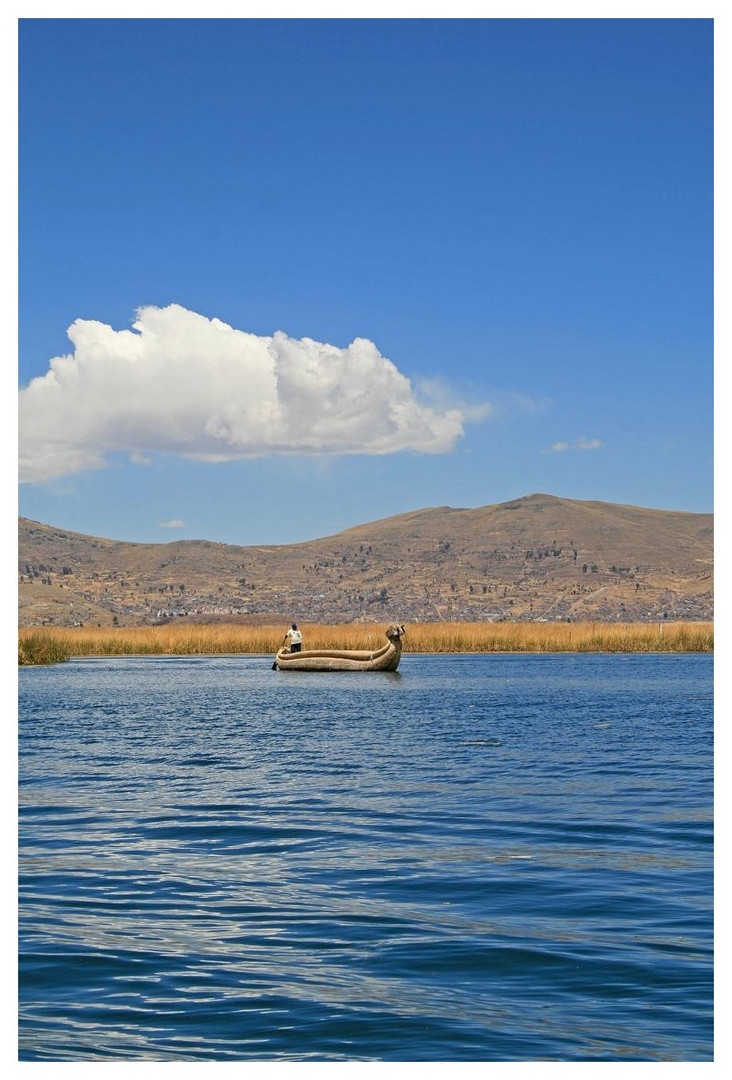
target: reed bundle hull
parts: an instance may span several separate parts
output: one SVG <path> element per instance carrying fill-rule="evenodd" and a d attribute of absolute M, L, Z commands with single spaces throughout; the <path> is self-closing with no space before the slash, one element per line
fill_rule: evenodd
<path fill-rule="evenodd" d="M 379 649 L 371 652 L 363 650 L 309 650 L 293 653 L 283 648 L 278 651 L 273 665 L 277 670 L 314 671 L 396 671 L 401 657 L 402 647 L 401 640 L 404 635 L 404 626 L 389 626 L 386 632 L 387 643 Z"/>

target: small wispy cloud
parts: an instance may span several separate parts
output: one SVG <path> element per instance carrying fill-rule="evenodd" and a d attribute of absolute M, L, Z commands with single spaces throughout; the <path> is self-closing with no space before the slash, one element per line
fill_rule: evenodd
<path fill-rule="evenodd" d="M 162 521 L 158 523 L 158 527 L 170 529 L 183 528 L 186 523 L 180 519 L 175 518 L 166 521 Z"/>
<path fill-rule="evenodd" d="M 294 339 L 281 332 L 261 337 L 173 304 L 163 308 L 141 307 L 132 328 L 118 331 L 100 321 L 77 319 L 67 331 L 75 351 L 51 360 L 46 375 L 34 379 L 19 394 L 20 482 L 38 483 L 90 469 L 104 468 L 110 455 L 123 454 L 138 465 L 149 464 L 151 452 L 172 454 L 212 464 L 267 455 L 386 455 L 408 450 L 436 455 L 452 451 L 468 423 L 484 419 L 491 409 L 475 400 L 463 404 L 442 387 L 433 386 L 431 395 L 423 395 L 369 339 L 357 338 L 343 348 L 306 338 Z"/>
<path fill-rule="evenodd" d="M 527 394 L 522 392 L 514 391 L 506 394 L 504 409 L 508 412 L 520 412 L 532 414 L 537 414 L 546 411 L 551 405 L 551 400 L 544 396 L 540 397 Z"/>
<path fill-rule="evenodd" d="M 602 440 L 595 438 L 589 439 L 583 436 L 572 442 L 559 441 L 541 451 L 544 453 L 560 453 L 572 450 L 593 450 L 601 448 L 603 444 Z"/>
<path fill-rule="evenodd" d="M 498 410 L 493 402 L 466 399 L 466 394 L 460 395 L 446 380 L 440 377 L 421 378 L 416 384 L 416 389 L 423 401 L 431 406 L 435 411 L 444 413 L 457 412 L 462 416 L 464 422 L 478 422 L 498 414 Z"/>

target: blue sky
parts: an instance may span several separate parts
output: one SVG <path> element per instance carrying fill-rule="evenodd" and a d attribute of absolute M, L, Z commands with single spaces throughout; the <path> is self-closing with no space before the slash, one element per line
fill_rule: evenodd
<path fill-rule="evenodd" d="M 20 513 L 65 528 L 128 540 L 211 539 L 244 544 L 294 542 L 427 505 L 480 506 L 536 492 L 698 512 L 712 511 L 713 393 L 713 22 L 701 19 L 123 20 L 21 20 L 20 51 L 19 375 L 21 464 Z"/>

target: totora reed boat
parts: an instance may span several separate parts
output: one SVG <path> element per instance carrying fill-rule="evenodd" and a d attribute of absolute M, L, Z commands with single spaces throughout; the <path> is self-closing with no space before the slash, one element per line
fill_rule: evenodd
<path fill-rule="evenodd" d="M 386 631 L 387 643 L 376 651 L 358 650 L 305 650 L 293 653 L 285 646 L 277 652 L 273 668 L 278 670 L 319 671 L 396 671 L 400 660 L 402 649 L 402 638 L 405 633 L 404 626 L 390 625 Z"/>

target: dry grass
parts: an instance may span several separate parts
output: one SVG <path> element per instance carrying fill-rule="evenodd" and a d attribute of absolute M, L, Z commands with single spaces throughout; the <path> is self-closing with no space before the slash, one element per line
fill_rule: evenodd
<path fill-rule="evenodd" d="M 440 623 L 408 624 L 403 651 L 415 653 L 559 652 L 713 652 L 714 638 L 712 623 L 528 623 Z M 42 628 L 43 639 L 67 655 L 224 654 L 274 654 L 282 642 L 285 626 L 194 625 L 181 623 L 162 626 L 123 628 Z M 361 624 L 333 625 L 307 624 L 302 626 L 305 648 L 325 648 L 370 649 L 384 644 L 386 624 Z M 19 631 L 20 645 L 27 655 L 30 640 L 39 636 L 38 629 L 26 628 Z"/>
<path fill-rule="evenodd" d="M 625 623 L 611 624 L 598 622 L 562 623 L 503 622 L 490 624 L 458 623 L 420 624 L 408 627 L 410 652 L 613 652 L 714 652 L 713 623 Z"/>
<path fill-rule="evenodd" d="M 18 666 L 59 663 L 68 660 L 71 654 L 70 649 L 52 633 L 48 633 L 28 630 L 19 636 L 18 647 Z"/>

